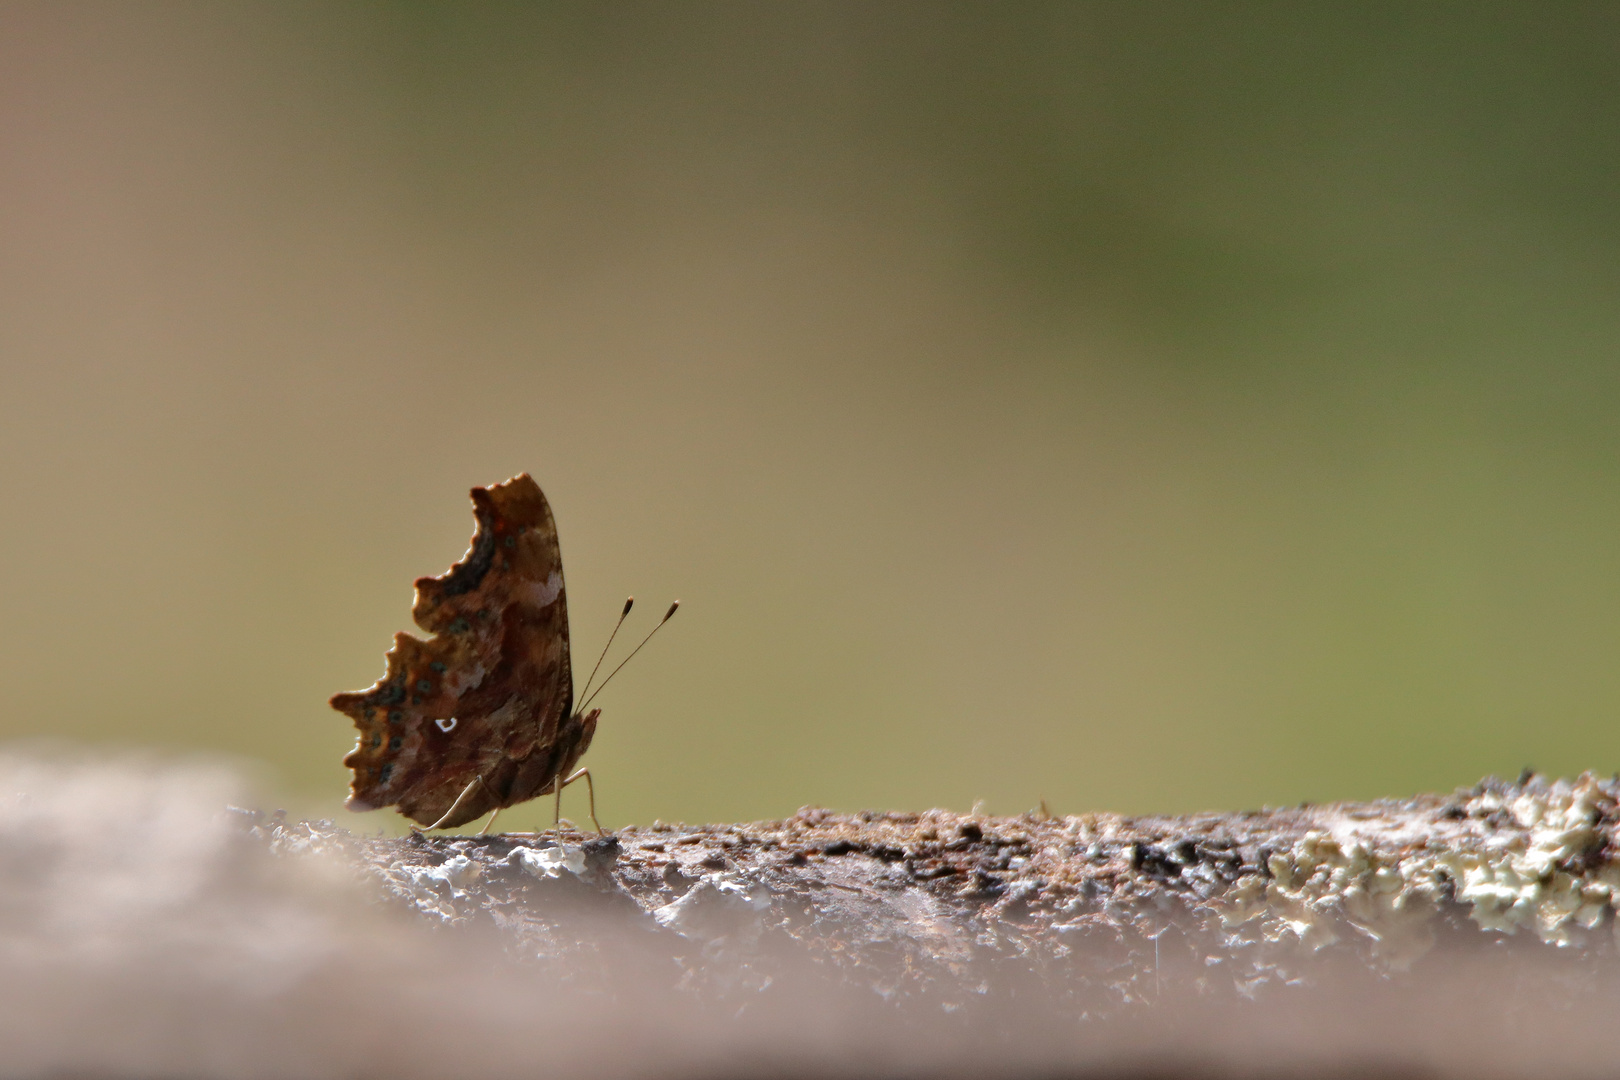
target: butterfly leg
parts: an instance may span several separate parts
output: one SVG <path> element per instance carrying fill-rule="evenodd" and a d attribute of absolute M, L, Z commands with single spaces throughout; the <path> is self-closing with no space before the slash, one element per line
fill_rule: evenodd
<path fill-rule="evenodd" d="M 586 781 L 589 797 L 590 817 L 599 835 L 607 835 L 597 819 L 594 798 L 594 783 L 588 768 L 582 767 L 556 785 L 557 797 L 557 814 L 560 824 L 560 800 L 562 788 L 573 782 L 582 778 Z"/>
<path fill-rule="evenodd" d="M 483 785 L 484 781 L 481 776 L 475 776 L 462 793 L 440 819 L 433 824 L 425 826 L 421 831 L 425 832 L 440 828 L 444 823 L 457 813 L 470 797 L 476 787 Z"/>
<path fill-rule="evenodd" d="M 488 834 L 503 807 L 497 807 L 492 813 L 480 831 L 479 835 L 484 835 Z"/>

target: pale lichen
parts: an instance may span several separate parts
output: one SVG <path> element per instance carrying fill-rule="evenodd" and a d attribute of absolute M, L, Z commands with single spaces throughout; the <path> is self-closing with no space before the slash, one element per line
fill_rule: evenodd
<path fill-rule="evenodd" d="M 512 861 L 537 878 L 556 879 L 565 871 L 579 877 L 585 873 L 586 863 L 583 849 L 577 845 L 560 844 L 549 847 L 536 849 L 524 847 L 515 848 L 511 855 Z"/>
<path fill-rule="evenodd" d="M 1270 987 L 1308 984 L 1326 970 L 1361 970 L 1385 978 L 1415 971 L 1437 944 L 1531 936 L 1553 954 L 1615 956 L 1614 917 L 1620 872 L 1613 862 L 1620 783 L 1589 776 L 1555 783 L 1529 775 L 1515 783 L 1493 780 L 1447 795 L 1227 813 L 1135 818 L 1105 813 L 1003 817 L 945 812 L 839 814 L 811 808 L 783 821 L 701 826 L 660 823 L 599 838 L 565 831 L 548 837 L 472 837 L 376 844 L 377 872 L 413 908 L 452 923 L 487 916 L 512 935 L 517 953 L 543 959 L 569 955 L 576 937 L 555 916 L 570 904 L 614 904 L 685 956 L 682 978 L 728 986 L 763 985 L 782 956 L 801 955 L 895 1000 L 919 994 L 964 1007 L 987 970 L 1010 964 L 1093 1010 L 1155 1000 L 1178 985 L 1200 995 L 1227 987 L 1246 999 Z M 475 879 L 465 860 L 485 867 Z"/>
<path fill-rule="evenodd" d="M 1229 929 L 1259 919 L 1268 942 L 1288 938 L 1313 951 L 1338 941 L 1336 929 L 1347 923 L 1373 941 L 1376 955 L 1393 968 L 1407 968 L 1433 944 L 1433 919 L 1442 902 L 1456 901 L 1482 930 L 1504 934 L 1530 929 L 1549 945 L 1571 946 L 1582 932 L 1599 928 L 1620 900 L 1620 868 L 1607 861 L 1589 859 L 1603 844 L 1602 815 L 1614 807 L 1614 791 L 1589 773 L 1577 779 L 1527 787 L 1506 796 L 1488 784 L 1462 793 L 1416 836 L 1408 818 L 1342 814 L 1325 807 L 1319 815 L 1325 828 L 1310 829 L 1287 847 L 1268 854 L 1265 881 L 1252 877 L 1236 883 L 1216 904 Z"/>

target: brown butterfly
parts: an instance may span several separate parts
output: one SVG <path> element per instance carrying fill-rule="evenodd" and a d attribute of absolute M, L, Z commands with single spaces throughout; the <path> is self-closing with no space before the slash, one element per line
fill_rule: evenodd
<path fill-rule="evenodd" d="M 444 575 L 417 579 L 413 618 L 432 637 L 424 640 L 398 632 L 382 679 L 367 691 L 335 694 L 330 705 L 352 718 L 359 731 L 358 745 L 343 761 L 354 772 L 347 807 L 360 812 L 396 804 L 402 814 L 430 829 L 453 827 L 509 806 L 552 792 L 560 799 L 562 787 L 582 777 L 591 785 L 588 769 L 573 771 L 592 740 L 601 710 L 575 712 L 565 591 L 557 532 L 552 512 L 539 486 L 525 473 L 492 487 L 471 489 L 477 524 L 468 553 Z M 675 613 L 677 600 L 658 627 Z M 596 823 L 593 790 L 590 815 Z M 632 605 L 627 600 L 620 624 Z"/>

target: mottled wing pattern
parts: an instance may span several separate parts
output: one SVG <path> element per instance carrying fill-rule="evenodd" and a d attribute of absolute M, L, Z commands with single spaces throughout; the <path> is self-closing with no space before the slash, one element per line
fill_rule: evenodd
<path fill-rule="evenodd" d="M 362 811 L 396 804 L 404 815 L 426 825 L 438 821 L 476 777 L 484 781 L 444 825 L 452 826 L 547 790 L 567 755 L 556 753 L 560 724 L 571 720 L 572 690 L 565 590 L 555 521 L 542 491 L 526 473 L 493 487 L 471 489 L 477 525 L 468 553 L 443 576 L 417 579 L 413 619 L 432 636 L 424 640 L 400 633 L 386 657 L 386 675 L 368 691 L 336 694 L 330 704 L 353 719 L 359 731 L 358 745 L 343 761 L 354 771 L 348 807 Z"/>

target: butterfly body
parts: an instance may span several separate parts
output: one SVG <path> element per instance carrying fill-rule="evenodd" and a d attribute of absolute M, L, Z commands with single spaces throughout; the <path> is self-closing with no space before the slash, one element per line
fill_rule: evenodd
<path fill-rule="evenodd" d="M 589 748 L 600 712 L 574 713 L 566 599 L 555 521 L 542 491 L 526 473 L 499 485 L 471 490 L 477 525 L 468 553 L 444 575 L 417 579 L 413 617 L 428 639 L 397 633 L 383 677 L 368 690 L 334 695 L 330 705 L 352 718 L 359 732 L 359 742 L 343 763 L 354 771 L 348 808 L 363 811 L 392 805 L 418 823 L 450 827 L 551 792 Z"/>

